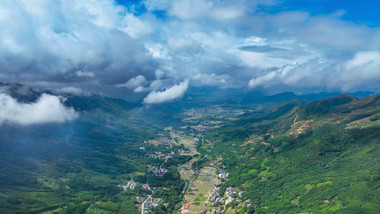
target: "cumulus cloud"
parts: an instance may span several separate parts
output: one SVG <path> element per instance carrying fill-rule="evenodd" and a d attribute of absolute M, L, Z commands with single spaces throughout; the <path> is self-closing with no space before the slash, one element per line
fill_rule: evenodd
<path fill-rule="evenodd" d="M 25 82 L 38 81 L 47 81 L 52 80 L 62 82 L 93 82 L 93 84 L 113 84 L 121 81 L 125 81 L 131 77 L 131 73 L 124 71 L 128 68 L 141 73 L 149 73 L 155 66 L 150 57 L 146 56 L 144 44 L 138 39 L 150 33 L 150 25 L 138 17 L 130 13 L 127 8 L 116 4 L 113 0 L 97 1 L 29 1 L 17 0 L 9 2 L 0 1 L 0 28 L 3 29 L 0 38 L 0 57 L 8 60 L 0 60 L 1 73 L 7 81 L 21 81 Z"/>
<path fill-rule="evenodd" d="M 39 124 L 44 123 L 57 122 L 59 123 L 75 119 L 78 115 L 74 109 L 66 107 L 63 105 L 59 97 L 53 95 L 43 94 L 41 96 L 35 103 L 20 103 L 9 95 L 0 92 L 0 124 L 7 123 L 11 123 L 23 125 Z"/>
<path fill-rule="evenodd" d="M 144 103 L 149 104 L 160 103 L 172 100 L 183 96 L 188 87 L 189 82 L 190 81 L 186 80 L 176 85 L 175 85 L 169 88 L 167 88 L 163 91 L 153 91 L 148 94 L 147 97 L 144 98 Z"/>
<path fill-rule="evenodd" d="M 120 88 L 121 87 L 125 87 L 130 89 L 134 89 L 135 92 L 143 92 L 148 90 L 148 88 L 145 88 L 144 85 L 147 84 L 147 81 L 144 76 L 140 75 L 136 76 L 137 77 L 132 78 L 125 83 L 120 84 L 116 84 L 115 86 Z"/>
<path fill-rule="evenodd" d="M 251 79 L 248 84 L 249 87 L 254 88 L 260 86 L 265 86 L 265 84 L 269 84 L 269 83 L 276 75 L 276 73 L 275 72 L 271 72 L 262 76 L 260 76 L 256 78 Z"/>
<path fill-rule="evenodd" d="M 134 16 L 131 14 L 127 14 L 124 18 L 124 22 L 126 26 L 122 27 L 121 29 L 133 38 L 137 38 L 144 35 L 150 34 L 152 31 L 152 29 L 149 24 L 145 23 L 138 18 Z"/>
<path fill-rule="evenodd" d="M 135 88 L 144 84 L 147 82 L 144 76 L 140 75 L 139 75 L 135 77 L 130 79 L 125 83 L 121 84 L 116 84 L 116 87 L 126 87 L 132 89 L 130 88 Z"/>
<path fill-rule="evenodd" d="M 371 70 L 379 70 L 380 62 L 380 52 L 376 51 L 368 51 L 364 52 L 360 52 L 356 54 L 355 55 L 354 57 L 345 64 L 345 69 L 350 70 L 359 68 L 365 66 L 366 69 Z"/>
<path fill-rule="evenodd" d="M 162 93 L 173 84 L 189 79 L 192 86 L 217 86 L 223 88 L 237 88 L 248 87 L 256 89 L 280 92 L 286 90 L 301 92 L 328 90 L 365 90 L 367 85 L 372 85 L 374 90 L 380 91 L 377 81 L 376 51 L 380 49 L 380 29 L 341 19 L 344 11 L 339 11 L 329 14 L 311 14 L 306 11 L 288 11 L 281 1 L 271 0 L 180 0 L 176 1 L 162 0 L 145 0 L 121 5 L 112 0 L 94 1 L 34 1 L 17 0 L 13 1 L 0 1 L 0 68 L 0 80 L 5 81 L 20 81 L 26 83 L 42 83 L 61 88 L 74 86 L 92 92 L 107 91 L 122 94 L 122 90 L 138 92 Z"/>
<path fill-rule="evenodd" d="M 366 51 L 364 52 L 359 52 L 355 54 L 353 58 L 347 61 L 343 66 L 343 71 L 338 74 L 335 79 L 342 80 L 343 84 L 342 89 L 344 91 L 349 91 L 353 89 L 363 88 L 364 87 L 379 84 L 380 82 L 380 52 L 376 51 Z M 331 81 L 330 79 L 330 84 L 337 84 L 336 81 Z"/>

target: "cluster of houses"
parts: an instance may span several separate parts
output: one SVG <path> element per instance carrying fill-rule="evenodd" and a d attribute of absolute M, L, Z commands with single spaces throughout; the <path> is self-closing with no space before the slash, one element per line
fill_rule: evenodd
<path fill-rule="evenodd" d="M 148 183 L 146 184 L 142 184 L 142 187 L 143 189 L 147 189 L 151 190 L 151 189 Z"/>
<path fill-rule="evenodd" d="M 227 172 L 221 171 L 218 175 L 219 178 L 224 179 L 226 180 L 229 176 L 229 173 Z"/>
<path fill-rule="evenodd" d="M 224 205 L 226 205 L 236 200 L 240 203 L 236 206 L 239 208 L 250 207 L 253 205 L 250 203 L 250 199 L 248 199 L 243 202 L 243 195 L 244 191 L 240 191 L 236 188 L 232 187 L 228 187 L 225 192 L 225 196 L 220 196 L 220 188 L 216 188 L 212 191 L 209 193 L 211 194 L 210 201 L 213 206 Z M 212 212 L 213 213 L 224 213 L 224 210 L 219 208 L 220 207 L 215 207 Z M 227 196 L 227 198 L 224 197 Z"/>
<path fill-rule="evenodd" d="M 209 130 L 209 127 L 208 126 L 204 126 L 200 124 L 196 126 L 192 126 L 190 127 L 200 132 L 204 132 Z"/>
<path fill-rule="evenodd" d="M 237 207 L 239 208 L 250 207 L 253 205 L 250 203 L 250 199 L 248 199 L 244 201 L 244 203 L 237 204 L 239 205 Z"/>
<path fill-rule="evenodd" d="M 211 203 L 215 205 L 215 204 L 219 203 L 223 205 L 225 204 L 225 199 L 223 197 L 219 197 L 220 195 L 220 188 L 215 188 L 214 190 L 210 192 L 211 196 L 211 200 L 210 198 Z"/>
<path fill-rule="evenodd" d="M 217 208 L 213 208 L 212 212 L 210 213 L 214 214 L 219 213 L 224 213 L 225 211 L 223 209 Z"/>
<path fill-rule="evenodd" d="M 172 140 L 162 139 L 160 141 L 161 144 L 167 144 L 168 145 L 175 144 L 177 143 Z"/>
<path fill-rule="evenodd" d="M 151 172 L 156 176 L 164 176 L 168 171 L 167 169 L 163 168 L 159 168 L 155 166 L 154 165 L 151 169 Z"/>
<path fill-rule="evenodd" d="M 237 195 L 237 199 L 238 199 L 242 200 L 244 191 L 240 191 L 236 188 L 230 187 L 228 187 L 225 192 L 226 195 L 230 197 L 228 198 L 233 198 L 230 196 L 238 194 Z M 238 206 L 239 208 L 244 207 L 249 207 L 253 205 L 249 203 L 250 201 L 250 199 L 246 199 L 242 205 L 241 202 Z"/>
<path fill-rule="evenodd" d="M 135 207 L 139 208 L 143 208 L 143 212 L 146 213 L 152 213 L 153 211 L 152 209 L 160 205 L 161 199 L 159 198 L 153 199 L 149 196 L 147 197 L 150 197 L 149 200 L 144 203 L 143 207 L 141 207 L 143 202 L 144 202 L 145 198 L 143 197 L 137 196 L 136 199 L 136 201 L 139 203 L 135 205 L 137 206 Z M 167 203 L 163 203 L 162 205 L 167 208 L 168 208 L 169 204 Z"/>
<path fill-rule="evenodd" d="M 214 161 L 210 164 L 213 166 L 222 169 L 220 168 L 225 169 L 229 168 L 229 165 L 228 164 L 224 164 L 218 161 Z"/>
<path fill-rule="evenodd" d="M 234 194 L 239 194 L 239 197 L 242 197 L 243 195 L 243 191 L 240 191 L 236 188 L 232 187 L 228 187 L 225 192 L 228 196 L 230 196 Z"/>
<path fill-rule="evenodd" d="M 158 199 L 155 200 L 155 202 L 151 201 L 145 203 L 144 207 L 145 211 L 150 211 L 150 209 L 158 206 L 160 201 L 159 197 Z"/>
<path fill-rule="evenodd" d="M 149 154 L 149 157 L 157 159 L 164 158 L 162 159 L 167 159 L 175 157 L 179 155 L 178 151 L 171 151 L 170 153 L 166 153 L 159 151 L 157 152 L 156 152 Z"/>
<path fill-rule="evenodd" d="M 157 198 L 154 202 L 150 197 L 150 200 L 146 202 L 145 203 L 143 208 L 144 213 L 150 213 L 152 212 L 152 208 L 154 208 L 158 206 L 160 201 L 162 200 L 159 198 Z M 136 207 L 140 207 L 144 200 L 144 197 L 137 196 L 136 198 L 136 202 L 137 200 L 138 204 L 136 204 Z M 167 207 L 167 202 L 166 205 Z M 165 204 L 164 205 L 165 207 Z"/>

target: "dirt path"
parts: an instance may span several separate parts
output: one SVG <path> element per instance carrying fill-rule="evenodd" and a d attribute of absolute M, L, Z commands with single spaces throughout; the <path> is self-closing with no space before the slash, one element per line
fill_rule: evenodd
<path fill-rule="evenodd" d="M 96 204 L 101 202 L 102 201 L 97 201 L 89 205 L 85 212 L 85 214 L 87 214 L 93 204 Z"/>
<path fill-rule="evenodd" d="M 296 116 L 293 121 L 294 124 L 298 118 L 299 115 L 297 113 Z"/>
<path fill-rule="evenodd" d="M 291 126 L 291 128 L 293 128 L 297 126 L 298 125 L 300 126 L 295 130 L 290 132 L 291 135 L 295 135 L 297 136 L 301 134 L 306 128 L 309 128 L 313 126 L 314 121 L 312 119 L 310 120 L 301 121 L 295 122 L 298 116 L 297 114 L 297 116 L 294 120 L 294 122 Z"/>

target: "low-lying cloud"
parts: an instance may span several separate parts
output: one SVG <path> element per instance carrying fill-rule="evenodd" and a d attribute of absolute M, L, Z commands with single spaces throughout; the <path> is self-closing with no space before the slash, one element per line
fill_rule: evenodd
<path fill-rule="evenodd" d="M 137 77 L 132 78 L 125 83 L 119 84 L 114 85 L 117 87 L 125 87 L 130 89 L 134 89 L 135 92 L 142 92 L 143 90 L 143 85 L 147 83 L 147 81 L 144 76 L 140 75 L 136 76 Z"/>
<path fill-rule="evenodd" d="M 46 123 L 53 123 L 51 122 L 59 123 L 75 119 L 78 115 L 73 108 L 65 107 L 59 97 L 52 95 L 46 94 L 42 94 L 38 100 L 34 103 L 21 103 L 12 97 L 4 93 L 0 93 L 0 124 L 7 123 L 23 125 L 28 125 Z"/>
<path fill-rule="evenodd" d="M 171 86 L 173 87 L 168 88 L 163 91 L 154 91 L 150 92 L 144 100 L 144 103 L 149 104 L 160 103 L 176 99 L 177 98 L 182 97 L 186 91 L 188 87 L 189 82 L 190 81 L 186 80 L 177 85 Z"/>

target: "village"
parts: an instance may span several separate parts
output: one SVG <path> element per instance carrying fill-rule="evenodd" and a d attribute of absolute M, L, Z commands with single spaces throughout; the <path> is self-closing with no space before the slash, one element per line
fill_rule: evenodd
<path fill-rule="evenodd" d="M 234 207 L 241 208 L 253 206 L 249 200 L 244 198 L 244 192 L 235 187 L 228 187 L 223 191 L 217 186 L 229 179 L 230 175 L 228 165 L 216 160 L 209 163 L 209 165 L 202 168 L 198 171 L 192 170 L 192 164 L 199 158 L 194 158 L 181 165 L 177 166 L 180 170 L 181 177 L 187 181 L 182 192 L 183 198 L 181 206 L 178 210 L 179 213 L 224 213 L 231 208 L 228 205 L 234 202 Z M 151 176 L 162 177 L 170 170 L 165 165 L 170 159 L 178 157 L 182 155 L 198 155 L 196 147 L 197 143 L 201 140 L 205 140 L 202 133 L 207 131 L 211 128 L 222 125 L 219 121 L 214 121 L 207 120 L 189 127 L 195 131 L 190 136 L 181 131 L 176 131 L 171 128 L 166 128 L 164 132 L 157 133 L 157 139 L 146 140 L 139 148 L 142 153 L 153 160 L 146 167 Z M 136 206 L 140 209 L 141 213 L 152 213 L 155 208 L 160 205 L 168 208 L 168 203 L 159 198 L 153 197 L 155 191 L 163 190 L 167 191 L 168 187 L 152 187 L 147 183 L 137 183 L 132 179 L 123 184 L 118 185 L 124 192 L 131 191 L 140 192 L 136 199 Z M 159 148 L 166 148 L 156 151 L 146 150 L 149 144 Z M 215 115 L 217 116 L 226 114 L 217 108 L 212 110 L 218 111 Z M 190 112 L 188 116 L 197 117 L 196 113 Z M 242 112 L 235 113 L 233 114 L 241 114 Z"/>
<path fill-rule="evenodd" d="M 244 192 L 235 187 L 229 187 L 222 191 L 220 187 L 216 186 L 228 180 L 230 173 L 224 170 L 229 169 L 229 166 L 218 161 L 211 162 L 209 167 L 204 167 L 201 171 L 198 178 L 192 182 L 189 193 L 185 196 L 185 200 L 181 207 L 178 211 L 181 213 L 226 213 L 227 210 L 233 209 L 228 205 L 234 202 L 233 207 L 239 209 L 252 206 L 249 199 L 244 198 Z M 206 192 L 202 191 L 210 187 L 214 187 Z"/>
<path fill-rule="evenodd" d="M 172 158 L 178 157 L 183 150 L 179 145 L 174 139 L 165 139 L 163 133 L 158 133 L 157 136 L 160 139 L 156 140 L 143 141 L 145 143 L 138 148 L 146 156 L 151 158 L 155 160 L 157 164 L 146 164 L 147 171 L 151 175 L 157 177 L 163 177 L 169 170 L 163 166 Z M 168 203 L 164 202 L 161 198 L 153 198 L 154 192 L 161 189 L 167 192 L 168 188 L 166 187 L 151 187 L 148 182 L 146 183 L 137 183 L 132 179 L 125 182 L 125 184 L 119 184 L 117 185 L 123 192 L 132 191 L 139 195 L 136 198 L 136 207 L 141 210 L 141 213 L 150 213 L 154 211 L 152 210 L 161 204 L 165 207 L 168 207 Z M 153 151 L 147 152 L 146 149 L 149 144 L 153 144 L 155 147 L 160 145 L 166 148 L 159 151 Z"/>

